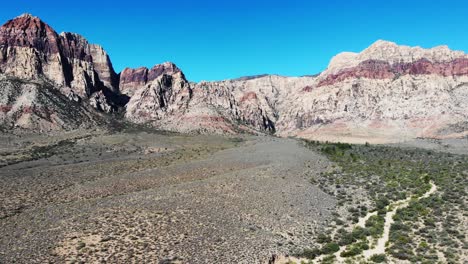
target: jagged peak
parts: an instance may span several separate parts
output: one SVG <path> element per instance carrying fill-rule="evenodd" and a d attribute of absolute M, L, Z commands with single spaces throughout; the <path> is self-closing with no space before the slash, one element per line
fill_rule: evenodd
<path fill-rule="evenodd" d="M 28 13 L 25 13 L 12 19 L 6 22 L 3 26 L 19 26 L 26 24 L 26 23 L 29 24 L 33 23 L 34 24 L 44 24 L 46 27 L 51 28 L 51 27 L 40 18 L 36 16 L 34 16 Z"/>
<path fill-rule="evenodd" d="M 173 70 L 174 72 L 181 71 L 180 68 L 178 68 L 176 64 L 172 62 L 168 61 L 162 63 L 154 65 L 150 70 L 155 69 L 161 68 Z"/>
<path fill-rule="evenodd" d="M 36 16 L 31 15 L 33 14 L 28 13 L 24 13 L 20 15 L 16 17 L 15 16 L 15 20 L 17 18 L 27 18 L 36 19 L 40 19 Z"/>
<path fill-rule="evenodd" d="M 24 31 L 28 29 L 33 31 L 45 33 L 46 32 L 54 35 L 58 35 L 53 28 L 38 17 L 34 16 L 30 14 L 23 14 L 21 15 L 16 17 L 4 23 L 1 27 L 2 30 L 4 30 L 8 31 L 12 29 L 15 29 Z"/>
<path fill-rule="evenodd" d="M 332 73 L 332 74 L 342 69 L 353 67 L 364 61 L 373 60 L 385 61 L 390 63 L 407 62 L 411 62 L 423 59 L 436 62 L 444 62 L 451 61 L 457 58 L 467 57 L 464 52 L 451 50 L 448 46 L 444 45 L 427 49 L 417 46 L 398 45 L 397 43 L 384 40 L 378 40 L 359 53 L 349 52 L 343 52 L 338 54 L 332 58 L 326 71 L 321 74 L 324 75 Z"/>
<path fill-rule="evenodd" d="M 146 67 L 147 66 L 131 67 L 127 67 L 121 72 L 128 71 L 147 71 L 159 69 L 166 69 L 173 70 L 174 72 L 178 71 L 182 71 L 177 66 L 175 63 L 169 61 L 161 63 L 157 64 L 156 64 L 150 68 Z"/>
<path fill-rule="evenodd" d="M 62 32 L 59 34 L 62 39 L 69 41 L 75 41 L 79 43 L 85 44 L 89 44 L 88 40 L 83 36 L 79 34 L 70 32 Z"/>
<path fill-rule="evenodd" d="M 77 33 L 69 32 L 62 32 L 58 35 L 65 37 L 71 37 L 79 39 L 86 39 L 83 36 Z"/>
<path fill-rule="evenodd" d="M 379 39 L 369 46 L 367 49 L 373 49 L 385 47 L 397 47 L 398 45 L 394 42 L 384 40 L 380 39 Z"/>
<path fill-rule="evenodd" d="M 169 62 L 166 62 L 154 65 L 151 69 L 143 66 L 142 67 L 132 68 L 126 67 L 120 74 L 120 79 L 121 85 L 126 83 L 133 82 L 140 82 L 145 83 L 150 82 L 165 74 L 170 75 L 181 73 L 184 79 L 185 77 L 181 69 L 177 67 L 175 63 L 167 61 Z"/>

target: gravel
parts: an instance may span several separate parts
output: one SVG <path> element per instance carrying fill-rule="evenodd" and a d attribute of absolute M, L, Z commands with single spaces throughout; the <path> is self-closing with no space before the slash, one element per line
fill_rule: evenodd
<path fill-rule="evenodd" d="M 242 140 L 224 137 L 170 135 L 143 133 L 96 134 L 73 140 L 73 147 L 55 150 L 52 155 L 42 156 L 38 159 L 21 161 L 0 168 L 0 228 L 2 232 L 0 239 L 0 263 L 89 262 L 164 263 L 253 263 L 266 262 L 272 254 L 285 254 L 308 246 L 312 237 L 327 225 L 335 205 L 335 199 L 309 182 L 312 177 L 328 169 L 330 164 L 326 158 L 304 147 L 295 140 L 270 137 L 243 136 Z M 25 147 L 10 151 L 3 149 L 1 159 L 13 155 Z"/>

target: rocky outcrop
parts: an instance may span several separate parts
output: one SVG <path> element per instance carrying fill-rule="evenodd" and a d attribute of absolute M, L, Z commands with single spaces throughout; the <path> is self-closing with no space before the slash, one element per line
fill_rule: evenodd
<path fill-rule="evenodd" d="M 94 93 L 105 90 L 118 94 L 118 77 L 113 68 L 107 53 L 98 45 L 90 44 L 82 36 L 71 33 L 64 33 L 58 34 L 48 25 L 33 15 L 25 14 L 7 22 L 0 29 L 0 73 L 24 79 L 36 80 L 44 78 L 53 82 L 63 92 L 72 93 L 65 95 L 71 97 L 89 98 Z"/>
<path fill-rule="evenodd" d="M 467 55 L 462 52 L 450 50 L 446 47 L 427 49 L 399 46 L 391 42 L 379 41 L 360 53 L 343 53 L 332 59 L 328 68 L 317 77 L 306 96 L 298 94 L 292 97 L 289 114 L 281 114 L 277 126 L 282 135 L 291 135 L 326 140 L 336 140 L 361 142 L 370 141 L 380 142 L 397 141 L 419 137 L 453 137 L 467 135 L 468 128 L 449 131 L 443 129 L 451 124 L 463 124 L 468 117 L 468 106 L 466 102 L 468 91 Z"/>
<path fill-rule="evenodd" d="M 420 47 L 413 47 L 398 45 L 392 42 L 379 40 L 360 53 L 346 52 L 341 53 L 332 58 L 326 70 L 319 75 L 337 74 L 336 73 L 344 69 L 355 67 L 359 64 L 365 61 L 371 60 L 388 62 L 389 64 L 404 63 L 410 63 L 424 59 L 434 62 L 450 62 L 459 58 L 467 58 L 467 56 L 464 52 L 451 50 L 446 46 L 441 46 L 429 49 L 424 49 Z"/>
<path fill-rule="evenodd" d="M 39 19 L 30 15 L 25 14 L 7 22 L 0 28 L 0 68 L 1 72 L 21 78 L 36 78 L 41 75 L 47 76 L 61 84 L 66 82 L 62 66 L 64 62 L 60 54 L 60 39 L 57 33 L 51 27 L 44 23 Z"/>
<path fill-rule="evenodd" d="M 15 86 L 24 96 L 14 94 L 13 88 L 1 88 L 0 95 L 7 97 L 0 107 L 0 123 L 8 127 L 26 127 L 66 129 L 77 127 L 77 123 L 67 122 L 66 107 L 77 111 L 74 118 L 87 125 L 84 119 L 91 118 L 87 105 L 103 112 L 124 111 L 124 118 L 130 122 L 148 124 L 158 128 L 182 132 L 195 132 L 232 134 L 240 132 L 259 133 L 270 133 L 282 136 L 294 136 L 324 140 L 387 142 L 422 137 L 456 137 L 468 135 L 468 55 L 459 51 L 453 51 L 445 46 L 430 49 L 402 46 L 386 41 L 378 41 L 360 53 L 347 52 L 339 54 L 332 59 L 327 69 L 318 75 L 299 77 L 285 77 L 273 75 L 260 75 L 216 82 L 201 82 L 197 84 L 188 82 L 183 73 L 175 64 L 168 62 L 149 68 L 125 69 L 118 75 L 114 72 L 109 56 L 100 46 L 88 43 L 82 36 L 71 33 L 58 34 L 49 26 L 36 17 L 23 15 L 9 21 L 0 28 L 0 74 L 21 79 L 26 85 Z M 42 103 L 41 98 L 47 98 L 47 104 Z M 44 85 L 44 92 L 40 90 L 39 85 Z"/>
<path fill-rule="evenodd" d="M 149 71 L 144 70 L 142 75 L 140 75 L 141 71 L 137 70 L 128 70 L 122 74 L 124 81 L 120 83 L 123 84 L 127 92 L 132 96 L 125 107 L 126 109 L 125 117 L 129 120 L 136 123 L 151 123 L 158 127 L 158 121 L 176 115 L 183 114 L 191 97 L 192 91 L 189 84 L 180 70 L 176 71 L 172 69 L 177 69 L 174 64 L 167 64 L 157 65 Z M 132 72 L 136 75 L 131 75 Z"/>
<path fill-rule="evenodd" d="M 60 33 L 61 46 L 63 51 L 63 56 L 68 61 L 68 65 L 66 67 L 71 67 L 72 71 L 72 79 L 70 86 L 79 89 L 80 86 L 89 85 L 95 90 L 99 90 L 104 87 L 116 92 L 118 91 L 118 85 L 119 79 L 113 68 L 109 57 L 105 51 L 101 46 L 94 44 L 90 44 L 86 39 L 79 35 L 74 33 Z M 73 84 L 74 78 L 84 82 L 80 84 Z M 87 94 L 93 91 L 87 90 Z M 91 82 L 86 83 L 89 79 Z M 65 72 L 68 70 L 65 67 Z"/>
<path fill-rule="evenodd" d="M 137 89 L 147 84 L 152 82 L 164 74 L 168 75 L 172 75 L 177 74 L 182 72 L 176 65 L 170 62 L 165 63 L 156 65 L 153 68 L 149 69 L 145 67 L 141 67 L 136 69 L 127 68 L 122 71 L 120 75 L 120 85 L 119 85 L 121 93 L 132 96 Z"/>
<path fill-rule="evenodd" d="M 367 60 L 359 63 L 357 66 L 340 70 L 337 74 L 329 74 L 318 83 L 318 86 L 332 85 L 343 81 L 347 79 L 357 79 L 361 78 L 372 79 L 393 79 L 405 75 L 439 75 L 444 77 L 468 75 L 468 58 L 461 57 L 447 62 L 434 62 L 424 58 L 418 60 L 413 62 L 402 62 L 391 64 L 387 61 L 371 60 Z"/>
<path fill-rule="evenodd" d="M 30 131 L 45 132 L 68 130 L 82 128 L 95 128 L 105 125 L 106 121 L 103 117 L 79 103 L 68 98 L 56 89 L 53 84 L 42 81 L 26 81 L 15 78 L 7 77 L 0 74 L 0 126 L 3 130 L 22 129 Z"/>
<path fill-rule="evenodd" d="M 259 98 L 255 92 L 246 92 L 245 94 L 235 86 L 237 82 L 248 82 L 249 78 L 236 81 L 227 81 L 223 83 L 214 83 L 202 82 L 196 85 L 190 84 L 178 67 L 170 62 L 154 66 L 152 69 L 143 68 L 133 69 L 125 69 L 121 74 L 120 86 L 123 92 L 131 97 L 126 107 L 126 119 L 138 123 L 149 123 L 159 128 L 183 132 L 222 133 L 233 134 L 242 131 L 254 132 L 255 131 L 274 133 L 274 124 L 270 119 L 273 114 L 265 96 Z"/>
<path fill-rule="evenodd" d="M 465 121 L 468 117 L 468 85 L 467 57 L 464 53 L 441 47 L 427 50 L 396 45 L 389 42 L 379 41 L 361 53 L 344 53 L 332 59 L 328 69 L 319 75 L 302 77 L 286 77 L 271 75 L 261 75 L 217 82 L 201 82 L 190 86 L 184 94 L 190 96 L 175 96 L 171 93 L 189 85 L 185 78 L 178 78 L 179 71 L 160 71 L 164 77 L 151 80 L 148 68 L 126 69 L 121 75 L 120 85 L 132 99 L 127 107 L 126 118 L 137 123 L 150 123 L 160 128 L 184 132 L 227 133 L 236 133 L 240 131 L 272 133 L 282 136 L 295 136 L 325 140 L 336 140 L 358 142 L 390 142 L 420 137 L 453 137 L 468 134 Z M 177 104 L 164 98 L 185 98 L 176 100 Z M 158 65 L 158 69 L 177 68 Z M 178 82 L 167 82 L 168 77 Z M 456 131 L 447 127 L 457 127 Z"/>
<path fill-rule="evenodd" d="M 325 140 L 336 140 L 358 142 L 391 142 L 421 137 L 455 137 L 468 135 L 468 129 L 465 122 L 468 118 L 468 86 L 467 57 L 463 52 L 451 51 L 444 46 L 428 50 L 397 45 L 389 42 L 379 41 L 359 54 L 344 53 L 345 60 L 334 58 L 328 69 L 318 76 L 302 77 L 284 77 L 271 75 L 242 78 L 218 82 L 202 82 L 193 86 L 193 96 L 188 107 L 190 112 L 201 112 L 191 115 L 191 120 L 212 120 L 211 124 L 218 128 L 221 121 L 225 130 L 229 131 L 247 127 L 253 130 L 274 133 L 281 136 L 295 136 Z M 210 128 L 210 122 L 200 122 L 206 128 Z M 186 130 L 182 125 L 179 129 Z M 445 129 L 450 127 L 458 129 Z"/>

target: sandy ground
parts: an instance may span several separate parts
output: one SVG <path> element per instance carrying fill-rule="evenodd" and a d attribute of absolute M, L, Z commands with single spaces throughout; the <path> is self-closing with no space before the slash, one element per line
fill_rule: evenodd
<path fill-rule="evenodd" d="M 464 154 L 464 155 L 468 154 L 468 137 L 464 138 L 456 139 L 415 139 L 400 143 L 390 144 L 388 145 L 392 146 L 396 146 L 414 148 L 421 148 L 431 150 L 456 154 Z"/>
<path fill-rule="evenodd" d="M 407 199 L 395 202 L 388 207 L 394 208 L 392 210 L 387 212 L 384 219 L 385 219 L 384 229 L 382 237 L 378 239 L 376 247 L 364 251 L 363 254 L 366 259 L 368 259 L 372 256 L 378 254 L 384 254 L 385 252 L 386 243 L 389 241 L 391 225 L 394 223 L 393 217 L 394 217 L 398 209 L 404 208 L 408 206 L 411 200 L 411 197 L 407 198 Z M 437 190 L 437 186 L 431 181 L 431 189 L 429 190 L 423 195 L 417 198 L 418 200 L 429 197 L 432 194 Z"/>
<path fill-rule="evenodd" d="M 94 262 L 129 263 L 264 263 L 274 254 L 283 254 L 309 246 L 310 238 L 329 220 L 336 201 L 309 182 L 311 177 L 327 169 L 330 164 L 325 158 L 303 147 L 294 140 L 246 136 L 241 140 L 222 137 L 192 136 L 138 132 L 112 134 L 71 134 L 57 137 L 31 136 L 12 137 L 3 135 L 0 145 L 1 164 L 0 173 L 0 263 Z M 54 144 L 52 148 L 33 148 Z"/>

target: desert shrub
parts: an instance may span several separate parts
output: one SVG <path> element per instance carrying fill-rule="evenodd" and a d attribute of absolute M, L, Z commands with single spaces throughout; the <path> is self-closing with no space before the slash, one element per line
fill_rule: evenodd
<path fill-rule="evenodd" d="M 321 263 L 324 264 L 331 264 L 335 263 L 335 258 L 337 258 L 333 255 L 328 255 L 330 256 L 327 256 L 323 258 Z"/>
<path fill-rule="evenodd" d="M 356 240 L 365 239 L 367 235 L 369 235 L 367 230 L 361 227 L 355 227 L 352 232 L 351 234 L 353 238 L 353 240 Z"/>
<path fill-rule="evenodd" d="M 341 246 L 349 245 L 356 241 L 351 233 L 344 231 L 346 232 L 339 233 L 338 236 L 338 244 Z"/>
<path fill-rule="evenodd" d="M 381 216 L 375 216 L 375 218 L 371 220 L 366 222 L 366 228 L 368 232 L 369 235 L 375 238 L 376 238 L 380 237 L 383 233 L 384 225 L 384 218 Z M 374 219 L 377 218 L 379 219 Z"/>
<path fill-rule="evenodd" d="M 365 230 L 352 230 L 355 232 L 338 232 L 333 240 L 340 245 L 351 245 L 360 239 L 363 233 L 371 235 L 376 238 L 382 234 L 383 228 L 383 217 L 386 212 L 386 208 L 391 202 L 404 199 L 408 197 L 418 197 L 429 190 L 431 181 L 437 185 L 438 189 L 436 194 L 424 199 L 411 201 L 409 207 L 398 210 L 394 218 L 395 222 L 391 227 L 388 253 L 397 258 L 419 263 L 435 263 L 431 256 L 437 256 L 437 252 L 430 252 L 433 248 L 442 247 L 447 247 L 468 249 L 468 244 L 464 243 L 466 236 L 463 232 L 463 221 L 452 216 L 457 215 L 468 216 L 460 205 L 466 200 L 467 194 L 466 187 L 468 183 L 468 156 L 422 150 L 380 146 L 336 144 L 328 143 L 312 146 L 316 150 L 322 150 L 336 165 L 337 171 L 318 177 L 319 186 L 329 193 L 332 185 L 341 191 L 332 194 L 338 197 L 338 207 L 344 207 L 355 206 L 355 201 L 351 199 L 353 190 L 364 188 L 372 203 L 369 211 L 377 210 L 378 214 L 367 222 Z M 352 208 L 348 213 L 334 219 L 341 219 L 339 224 L 348 226 L 357 220 L 359 216 L 365 215 L 365 210 Z M 448 253 L 448 263 L 460 258 L 460 249 Z M 434 228 L 442 225 L 442 231 Z M 419 243 L 424 240 L 428 247 Z M 351 255 L 356 252 L 346 252 Z M 425 224 L 422 228 L 419 223 Z"/>
<path fill-rule="evenodd" d="M 340 250 L 340 246 L 336 243 L 331 242 L 324 245 L 321 250 L 322 254 L 327 254 L 334 253 Z"/>
<path fill-rule="evenodd" d="M 330 243 L 331 241 L 331 237 L 324 234 L 320 234 L 319 236 L 318 234 L 317 241 L 317 242 L 321 244 L 326 243 Z"/>
<path fill-rule="evenodd" d="M 388 205 L 389 205 L 390 202 L 389 201 L 386 197 L 381 197 L 376 200 L 376 206 L 378 210 L 386 209 L 384 208 Z"/>
<path fill-rule="evenodd" d="M 296 255 L 299 257 L 301 257 L 309 259 L 313 259 L 320 255 L 321 253 L 321 251 L 320 250 L 316 248 L 311 248 L 313 249 L 305 249 L 300 253 Z"/>
<path fill-rule="evenodd" d="M 386 261 L 386 255 L 384 254 L 375 254 L 377 255 L 372 255 L 370 258 L 371 261 L 375 263 L 381 263 Z"/>
<path fill-rule="evenodd" d="M 360 254 L 365 250 L 369 249 L 368 241 L 366 239 L 365 241 L 361 241 L 357 243 L 351 245 L 347 250 L 343 251 L 340 255 L 342 257 L 350 257 L 355 256 Z"/>

